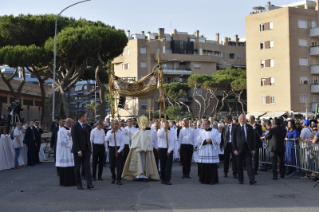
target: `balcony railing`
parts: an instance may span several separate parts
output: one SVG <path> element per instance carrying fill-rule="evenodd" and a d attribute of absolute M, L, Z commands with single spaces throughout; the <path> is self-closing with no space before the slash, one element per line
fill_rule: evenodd
<path fill-rule="evenodd" d="M 163 70 L 163 74 L 170 75 L 191 75 L 192 73 L 192 71 L 183 69 L 184 70 L 175 69 L 171 68 L 173 69 L 168 68 L 164 68 Z"/>
<path fill-rule="evenodd" d="M 319 84 L 312 84 L 311 87 L 311 93 L 319 93 Z"/>
<path fill-rule="evenodd" d="M 310 55 L 313 56 L 319 56 L 319 46 L 313 46 L 315 47 L 310 47 Z"/>
<path fill-rule="evenodd" d="M 315 27 L 317 28 L 311 28 L 309 31 L 309 37 L 319 37 L 319 27 Z"/>
<path fill-rule="evenodd" d="M 311 72 L 309 73 L 314 74 L 319 74 L 319 65 L 312 65 L 310 69 L 311 69 Z"/>

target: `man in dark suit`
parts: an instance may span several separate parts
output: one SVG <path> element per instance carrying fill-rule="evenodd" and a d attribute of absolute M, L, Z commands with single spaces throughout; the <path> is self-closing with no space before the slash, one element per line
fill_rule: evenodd
<path fill-rule="evenodd" d="M 277 172 L 277 160 L 279 157 L 280 177 L 284 179 L 284 164 L 285 140 L 286 135 L 287 131 L 285 127 L 283 126 L 282 125 L 282 119 L 277 117 L 276 122 L 276 127 L 272 128 L 269 132 L 265 137 L 269 142 L 269 149 L 271 157 L 272 166 L 273 172 L 273 177 L 272 179 L 276 180 L 278 179 Z"/>
<path fill-rule="evenodd" d="M 27 166 L 34 166 L 35 161 L 34 160 L 34 155 L 35 143 L 36 139 L 34 131 L 34 123 L 33 121 L 29 121 L 29 126 L 26 130 L 25 134 L 24 141 L 28 148 L 27 156 L 28 160 Z"/>
<path fill-rule="evenodd" d="M 60 117 L 59 120 L 59 125 L 54 128 L 53 128 L 50 140 L 50 151 L 54 151 L 54 160 L 56 163 L 56 148 L 58 133 L 59 129 L 63 127 L 65 123 L 65 119 L 64 117 Z M 57 176 L 59 176 L 59 167 L 57 167 Z"/>
<path fill-rule="evenodd" d="M 232 147 L 237 159 L 238 179 L 240 184 L 243 184 L 244 179 L 243 172 L 243 162 L 245 159 L 246 163 L 247 171 L 250 181 L 250 186 L 258 182 L 256 181 L 255 180 L 254 171 L 252 165 L 252 157 L 255 153 L 255 134 L 253 129 L 251 125 L 247 125 L 246 122 L 246 117 L 243 113 L 239 118 L 239 124 L 238 124 L 233 127 L 232 134 Z"/>
<path fill-rule="evenodd" d="M 41 128 L 38 120 L 36 118 L 34 121 L 34 127 L 33 129 L 35 133 L 35 137 L 36 139 L 35 143 L 36 143 L 35 147 L 35 151 L 34 155 L 35 159 L 34 160 L 35 164 L 40 164 L 39 155 L 40 150 L 41 146 L 41 136 L 43 133 L 43 132 L 42 128 Z"/>
<path fill-rule="evenodd" d="M 224 177 L 228 177 L 227 175 L 229 168 L 229 164 L 230 156 L 232 153 L 232 170 L 233 178 L 236 179 L 237 179 L 237 167 L 236 158 L 232 150 L 232 143 L 231 136 L 232 130 L 235 125 L 232 122 L 232 117 L 228 115 L 225 118 L 225 123 L 228 124 L 224 126 L 222 131 L 220 147 L 221 150 L 224 149 Z"/>
<path fill-rule="evenodd" d="M 80 173 L 81 165 L 83 165 L 85 170 L 85 176 L 87 183 L 87 188 L 90 189 L 95 187 L 92 184 L 92 177 L 90 167 L 91 146 L 90 139 L 90 133 L 85 124 L 87 120 L 87 115 L 83 112 L 79 112 L 78 117 L 78 122 L 73 125 L 71 131 L 73 143 L 72 150 L 73 155 L 74 153 L 75 176 L 77 185 L 77 189 L 83 190 L 81 177 Z"/>
<path fill-rule="evenodd" d="M 254 174 L 257 175 L 258 168 L 259 164 L 259 150 L 262 146 L 262 142 L 260 138 L 262 137 L 262 129 L 261 125 L 260 125 L 255 121 L 255 117 L 253 116 L 249 116 L 249 122 L 252 126 L 254 130 L 255 138 L 255 153 L 253 157 L 254 157 Z"/>

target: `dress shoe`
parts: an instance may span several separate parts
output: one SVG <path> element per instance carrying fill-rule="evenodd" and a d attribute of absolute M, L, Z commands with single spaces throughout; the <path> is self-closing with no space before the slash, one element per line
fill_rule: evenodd
<path fill-rule="evenodd" d="M 96 179 L 97 178 L 93 177 L 93 181 L 96 181 Z"/>
<path fill-rule="evenodd" d="M 91 189 L 95 187 L 91 184 L 89 184 L 88 186 L 87 184 L 87 189 Z"/>
<path fill-rule="evenodd" d="M 277 180 L 278 178 L 277 177 L 273 177 L 272 180 Z"/>
<path fill-rule="evenodd" d="M 163 181 L 162 179 L 161 184 L 166 184 L 166 181 Z"/>
<path fill-rule="evenodd" d="M 169 181 L 165 181 L 167 182 L 164 184 L 168 185 L 172 185 L 173 184 Z"/>
<path fill-rule="evenodd" d="M 36 166 L 33 164 L 29 164 L 26 166 Z"/>
<path fill-rule="evenodd" d="M 103 180 L 100 176 L 98 179 L 99 181 L 103 181 Z"/>
<path fill-rule="evenodd" d="M 243 184 L 244 183 L 240 181 L 239 184 Z"/>
<path fill-rule="evenodd" d="M 119 179 L 117 182 L 118 185 L 122 185 L 121 181 Z"/>
<path fill-rule="evenodd" d="M 184 175 L 183 174 L 182 179 L 185 179 L 186 177 L 186 175 Z"/>
<path fill-rule="evenodd" d="M 83 190 L 83 187 L 80 185 L 78 185 L 77 188 L 79 190 Z"/>
<path fill-rule="evenodd" d="M 257 181 L 253 180 L 255 181 L 250 181 L 250 185 L 253 185 L 257 183 Z"/>
<path fill-rule="evenodd" d="M 280 178 L 284 178 L 284 174 L 283 176 L 280 176 Z"/>
<path fill-rule="evenodd" d="M 111 184 L 115 184 L 115 180 L 114 178 L 111 182 Z"/>
<path fill-rule="evenodd" d="M 267 169 L 259 169 L 259 171 L 262 171 L 267 172 L 269 170 Z"/>
<path fill-rule="evenodd" d="M 235 179 L 239 179 L 238 178 L 237 174 L 233 174 L 233 178 Z"/>
<path fill-rule="evenodd" d="M 190 174 L 187 174 L 186 177 L 186 178 L 190 179 L 188 178 L 192 178 L 188 175 Z"/>
<path fill-rule="evenodd" d="M 142 179 L 143 182 L 148 182 L 148 179 L 144 179 L 146 178 Z"/>
<path fill-rule="evenodd" d="M 227 178 L 228 177 L 227 173 L 224 173 L 224 177 Z"/>

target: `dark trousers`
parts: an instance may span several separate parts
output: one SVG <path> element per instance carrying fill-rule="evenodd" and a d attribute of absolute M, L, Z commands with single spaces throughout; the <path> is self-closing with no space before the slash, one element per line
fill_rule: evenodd
<path fill-rule="evenodd" d="M 40 162 L 39 158 L 39 154 L 41 146 L 41 143 L 37 143 L 37 144 L 34 148 L 34 163 L 39 163 Z"/>
<path fill-rule="evenodd" d="M 253 156 L 254 160 L 254 173 L 256 174 L 258 170 L 259 164 L 259 148 L 256 148 L 255 153 Z"/>
<path fill-rule="evenodd" d="M 244 144 L 242 151 L 237 157 L 238 176 L 239 183 L 244 181 L 243 170 L 243 164 L 245 160 L 246 162 L 247 174 L 248 174 L 250 181 L 254 181 L 254 171 L 252 165 L 252 153 L 250 152 L 248 147 L 247 144 Z"/>
<path fill-rule="evenodd" d="M 82 157 L 79 157 L 77 152 L 74 155 L 74 161 L 75 165 L 74 169 L 76 181 L 77 185 L 83 186 L 82 185 L 81 174 L 81 167 L 82 165 L 85 172 L 85 177 L 88 185 L 92 184 L 92 177 L 90 167 L 90 153 L 88 150 L 84 152 L 82 152 Z"/>
<path fill-rule="evenodd" d="M 273 173 L 273 177 L 277 177 L 278 173 L 277 175 L 277 160 L 279 159 L 278 163 L 279 161 L 280 175 L 282 177 L 284 177 L 284 152 L 271 152 L 270 155 L 271 153 L 271 158 Z"/>
<path fill-rule="evenodd" d="M 182 155 L 182 160 L 181 160 L 183 168 L 182 170 L 183 174 L 184 175 L 188 175 L 190 174 L 191 164 L 192 157 L 193 153 L 193 145 L 185 144 L 181 144 L 180 153 L 181 157 Z"/>
<path fill-rule="evenodd" d="M 224 173 L 226 173 L 227 174 L 229 169 L 229 165 L 230 155 L 232 155 L 232 172 L 233 170 L 232 174 L 234 175 L 237 175 L 237 164 L 235 155 L 233 153 L 232 149 L 232 145 L 231 143 L 227 143 L 226 147 L 224 151 Z"/>
<path fill-rule="evenodd" d="M 11 117 L 13 117 L 9 114 L 7 118 L 6 132 L 6 134 L 10 134 L 10 125 Z"/>
<path fill-rule="evenodd" d="M 96 178 L 96 173 L 97 165 L 99 166 L 98 169 L 98 178 L 101 178 L 103 170 L 104 160 L 105 152 L 105 148 L 104 144 L 98 145 L 100 144 L 93 144 L 93 178 Z"/>
<path fill-rule="evenodd" d="M 171 179 L 171 174 L 173 158 L 173 151 L 171 152 L 169 158 L 167 155 L 167 148 L 159 148 L 159 155 L 160 165 L 161 173 L 160 177 L 162 181 L 170 181 Z"/>
<path fill-rule="evenodd" d="M 109 154 L 110 170 L 112 175 L 112 179 L 122 180 L 121 179 L 122 172 L 123 166 L 123 158 L 122 153 L 119 153 L 117 158 L 116 159 L 115 151 L 115 147 L 111 147 L 110 145 L 109 150 Z M 115 173 L 115 165 L 117 168 L 117 176 Z M 121 147 L 117 147 L 117 151 L 119 148 Z"/>
<path fill-rule="evenodd" d="M 124 148 L 123 152 L 124 150 L 123 162 L 123 166 L 125 163 L 130 150 L 129 147 L 129 145 L 127 144 L 125 144 Z"/>
<path fill-rule="evenodd" d="M 158 154 L 157 149 L 153 148 L 153 151 L 154 155 L 157 168 L 158 171 L 159 169 L 158 170 L 159 161 L 159 152 Z"/>
<path fill-rule="evenodd" d="M 28 163 L 26 164 L 30 165 L 34 165 L 34 144 L 29 145 L 29 144 L 27 145 L 28 149 L 27 155 Z"/>

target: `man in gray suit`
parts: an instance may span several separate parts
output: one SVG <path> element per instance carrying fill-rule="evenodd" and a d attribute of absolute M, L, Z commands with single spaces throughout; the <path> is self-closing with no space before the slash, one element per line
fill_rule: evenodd
<path fill-rule="evenodd" d="M 250 186 L 258 182 L 256 181 L 255 180 L 254 171 L 252 165 L 252 157 L 255 153 L 255 134 L 253 129 L 251 125 L 246 124 L 246 117 L 243 113 L 239 118 L 239 124 L 234 126 L 232 130 L 232 147 L 237 159 L 238 179 L 240 184 L 243 184 L 244 179 L 243 174 L 243 162 L 245 159 L 246 163 L 247 171 L 250 181 Z"/>

